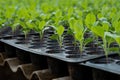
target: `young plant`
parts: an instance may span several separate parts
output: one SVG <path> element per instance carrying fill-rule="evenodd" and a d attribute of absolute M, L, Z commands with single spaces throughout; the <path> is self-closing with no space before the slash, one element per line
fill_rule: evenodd
<path fill-rule="evenodd" d="M 62 11 L 58 9 L 55 13 L 54 11 L 54 15 L 52 19 L 53 19 L 55 25 L 58 25 L 60 22 L 62 18 Z"/>
<path fill-rule="evenodd" d="M 92 27 L 92 32 L 93 32 L 100 37 L 101 37 L 101 38 L 103 41 L 103 48 L 107 59 L 108 57 L 108 52 L 107 45 L 107 41 L 105 37 L 105 32 L 103 27 L 99 26 L 94 26 L 96 27 Z"/>
<path fill-rule="evenodd" d="M 72 17 L 74 10 L 74 9 L 75 8 L 71 7 L 66 10 L 67 12 L 66 11 L 67 15 L 64 16 L 64 20 L 68 20 Z"/>
<path fill-rule="evenodd" d="M 119 47 L 119 53 L 118 53 L 120 56 L 120 35 L 113 35 L 112 37 L 114 38 L 117 43 Z"/>
<path fill-rule="evenodd" d="M 11 26 L 13 34 L 14 35 L 15 30 L 16 30 L 19 25 L 20 24 L 16 22 L 18 21 L 17 14 L 18 8 L 17 6 L 14 10 L 13 15 L 11 17 L 13 21 L 11 24 Z"/>
<path fill-rule="evenodd" d="M 92 27 L 96 24 L 98 24 L 98 21 L 96 21 L 96 16 L 92 13 L 88 13 L 85 19 L 85 24 L 88 29 L 91 30 Z M 98 43 L 99 43 L 98 40 L 98 36 L 97 36 L 93 33 L 92 32 L 93 36 L 93 39 Z"/>
<path fill-rule="evenodd" d="M 106 35 L 112 38 L 116 41 L 119 47 L 119 52 L 120 52 L 120 27 L 119 26 L 120 25 L 120 21 L 115 21 L 113 22 L 113 27 L 114 27 L 115 31 L 112 33 L 109 32 L 109 33 L 106 33 Z M 120 53 L 119 54 L 120 54 Z"/>
<path fill-rule="evenodd" d="M 83 20 L 78 20 L 72 19 L 70 22 L 70 28 L 73 32 L 73 35 L 75 39 L 75 46 L 78 41 L 79 43 L 78 44 L 80 45 L 79 48 L 81 56 L 84 49 L 85 45 L 86 45 L 93 40 L 91 39 L 93 38 L 86 38 L 85 40 L 84 36 L 87 29 L 88 28 L 84 27 L 83 22 Z"/>
<path fill-rule="evenodd" d="M 40 40 L 42 40 L 45 29 L 46 31 L 45 25 L 46 27 L 46 22 L 44 21 L 40 21 L 38 27 L 38 31 L 40 35 Z"/>
<path fill-rule="evenodd" d="M 93 27 L 93 26 L 96 21 L 96 17 L 93 13 L 89 13 L 86 17 L 85 20 L 85 24 L 88 29 L 92 29 L 90 28 Z"/>
<path fill-rule="evenodd" d="M 27 36 L 30 30 L 30 29 L 25 22 L 20 22 L 20 24 L 22 28 L 22 32 L 24 33 L 25 37 L 26 40 L 27 38 Z"/>
<path fill-rule="evenodd" d="M 108 22 L 104 22 L 103 21 L 102 26 L 98 25 L 91 28 L 92 32 L 94 33 L 102 39 L 103 43 L 103 47 L 105 54 L 107 62 L 108 61 L 109 47 L 107 47 L 111 45 L 110 44 L 114 41 L 112 39 L 108 38 L 106 38 L 106 35 L 108 31 L 109 33 L 109 28 L 110 26 Z"/>
<path fill-rule="evenodd" d="M 20 25 L 22 28 L 22 32 L 24 33 L 25 37 L 26 40 L 28 34 L 31 29 L 30 28 L 27 24 L 28 20 L 29 22 L 30 16 L 30 15 L 27 8 L 23 7 L 24 8 L 20 8 L 17 12 L 18 17 L 18 21 L 17 21 Z"/>
<path fill-rule="evenodd" d="M 40 39 L 41 42 L 43 39 L 44 32 L 47 28 L 48 30 L 49 20 L 49 19 L 51 15 L 49 14 L 45 14 L 41 12 L 41 14 L 38 10 L 37 12 L 35 11 L 31 11 L 30 14 L 30 19 L 27 24 L 31 29 L 39 33 Z M 34 16 L 34 17 L 33 18 L 33 16 Z"/>
<path fill-rule="evenodd" d="M 115 48 L 111 48 L 114 52 L 114 50 L 117 51 L 119 50 L 120 53 L 120 42 L 119 44 L 120 37 L 119 39 L 120 36 L 117 35 L 113 33 L 109 32 L 105 32 L 106 39 L 107 37 L 108 39 L 107 38 L 108 43 L 108 47 L 110 47 L 110 44 L 116 41 L 118 43 L 119 47 L 119 49 L 114 47 Z"/>
<path fill-rule="evenodd" d="M 67 33 L 68 34 L 73 36 L 74 38 L 74 42 L 73 43 L 75 47 L 77 45 L 76 41 L 77 42 L 75 38 L 75 34 L 74 36 L 75 32 L 76 23 L 75 25 L 76 22 L 76 19 L 72 17 L 72 18 L 69 19 L 69 25 L 70 25 L 68 30 Z"/>
<path fill-rule="evenodd" d="M 79 41 L 80 45 L 80 48 L 79 46 L 80 50 L 80 54 L 82 54 L 83 50 L 84 39 L 84 35 L 87 29 L 83 26 L 83 22 L 81 20 L 77 20 L 79 21 L 76 21 L 74 25 L 75 25 L 74 29 L 75 35 L 74 33 L 76 41 Z"/>
<path fill-rule="evenodd" d="M 58 41 L 60 48 L 62 48 L 63 36 L 64 31 L 64 27 L 61 25 L 57 25 L 59 26 L 54 27 L 55 31 L 55 34 L 51 36 L 51 39 L 54 39 Z"/>
<path fill-rule="evenodd" d="M 5 25 L 11 27 L 12 31 L 12 34 L 13 36 L 16 29 L 17 26 L 15 24 L 17 23 L 15 23 L 17 19 L 16 13 L 18 9 L 18 7 L 13 5 L 9 7 L 8 8 L 5 12 L 5 15 L 6 21 Z"/>
<path fill-rule="evenodd" d="M 120 26 L 120 21 L 116 20 L 112 23 L 114 30 L 115 28 L 115 33 L 119 35 L 120 35 L 120 28 L 119 24 Z"/>
<path fill-rule="evenodd" d="M 36 20 L 38 21 L 29 21 L 27 24 L 29 28 L 33 30 L 38 32 L 40 37 L 40 41 L 42 41 L 44 33 L 45 30 L 49 28 L 47 27 L 46 26 L 46 22 L 44 21 L 40 21 Z"/>

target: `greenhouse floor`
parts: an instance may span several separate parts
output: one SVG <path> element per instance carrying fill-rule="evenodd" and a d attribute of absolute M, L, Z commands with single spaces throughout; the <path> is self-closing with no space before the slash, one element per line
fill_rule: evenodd
<path fill-rule="evenodd" d="M 71 80 L 70 77 L 66 76 L 65 77 L 57 78 L 51 74 L 49 70 L 48 69 L 40 70 L 35 70 L 34 66 L 30 63 L 28 64 L 21 64 L 19 60 L 16 58 L 6 58 L 1 52 L 0 54 L 0 80 Z"/>

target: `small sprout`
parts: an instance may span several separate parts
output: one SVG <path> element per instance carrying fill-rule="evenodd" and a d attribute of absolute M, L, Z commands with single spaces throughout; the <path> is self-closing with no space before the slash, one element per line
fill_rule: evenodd
<path fill-rule="evenodd" d="M 61 48 L 62 46 L 63 39 L 64 27 L 62 25 L 58 25 L 60 26 L 54 27 L 55 31 L 55 34 L 51 36 L 51 39 L 53 39 L 57 40 Z"/>

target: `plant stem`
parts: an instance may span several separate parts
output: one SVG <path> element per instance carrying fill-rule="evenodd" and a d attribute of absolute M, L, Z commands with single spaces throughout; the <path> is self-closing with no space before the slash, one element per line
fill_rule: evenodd
<path fill-rule="evenodd" d="M 82 56 L 83 48 L 83 40 L 81 40 L 80 43 L 80 56 Z"/>
<path fill-rule="evenodd" d="M 43 35 L 42 31 L 39 32 L 40 36 L 40 40 L 42 40 L 43 36 Z"/>
<path fill-rule="evenodd" d="M 24 31 L 25 39 L 25 44 L 27 44 L 27 37 L 28 31 Z"/>
<path fill-rule="evenodd" d="M 106 58 L 106 62 L 108 63 L 108 52 L 107 43 L 105 39 L 103 39 L 103 46 Z"/>
<path fill-rule="evenodd" d="M 62 47 L 62 37 L 60 35 L 58 41 L 59 43 L 61 49 Z"/>

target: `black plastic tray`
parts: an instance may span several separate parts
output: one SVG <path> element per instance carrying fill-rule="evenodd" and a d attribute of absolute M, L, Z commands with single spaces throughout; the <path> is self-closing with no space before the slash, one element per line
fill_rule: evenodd
<path fill-rule="evenodd" d="M 30 46 L 29 42 L 28 44 L 18 44 L 14 43 L 18 40 L 14 39 L 10 39 L 6 40 L 2 39 L 0 41 L 4 43 L 15 47 L 29 52 L 36 54 L 47 56 L 61 60 L 67 62 L 73 63 L 77 63 L 85 61 L 92 59 L 93 59 L 105 56 L 104 54 L 94 55 L 93 54 L 91 55 L 88 54 L 88 55 L 82 57 L 76 58 L 67 58 L 66 55 L 68 55 L 64 52 L 60 53 L 56 53 L 50 54 L 52 53 L 46 53 L 46 49 L 47 50 L 45 47 L 37 49 L 33 49 L 29 48 Z"/>
<path fill-rule="evenodd" d="M 17 28 L 14 32 L 14 33 L 13 35 L 12 28 L 10 27 L 4 27 L 0 29 L 0 40 L 2 38 L 6 39 L 17 36 L 21 35 L 25 35 L 24 34 L 22 31 L 21 27 L 20 26 L 18 27 Z M 38 33 L 32 30 L 31 29 L 30 33 L 27 34 L 38 34 Z"/>
<path fill-rule="evenodd" d="M 110 55 L 109 57 L 112 61 L 113 59 L 113 61 L 106 63 L 93 63 L 96 61 L 100 59 L 105 59 L 105 57 L 91 60 L 84 63 L 80 63 L 80 65 L 82 65 L 90 67 L 101 70 L 105 71 L 116 74 L 120 75 L 120 68 L 119 70 L 120 67 L 120 56 L 116 54 L 112 54 L 114 55 Z M 116 63 L 118 63 L 119 61 L 119 64 Z"/>

